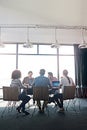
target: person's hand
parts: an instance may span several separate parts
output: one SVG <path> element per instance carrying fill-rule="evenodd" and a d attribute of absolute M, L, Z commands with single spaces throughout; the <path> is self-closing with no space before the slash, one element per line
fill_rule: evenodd
<path fill-rule="evenodd" d="M 27 88 L 29 88 L 29 84 L 24 83 L 24 87 Z"/>

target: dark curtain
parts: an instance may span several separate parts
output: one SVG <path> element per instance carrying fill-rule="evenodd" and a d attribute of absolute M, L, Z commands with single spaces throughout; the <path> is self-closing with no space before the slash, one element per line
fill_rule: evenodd
<path fill-rule="evenodd" d="M 81 65 L 82 69 L 82 83 L 83 87 L 87 87 L 87 48 L 82 49 L 79 51 L 81 51 L 82 61 L 82 67 Z"/>
<path fill-rule="evenodd" d="M 81 55 L 80 48 L 79 50 L 78 45 L 74 45 L 74 49 L 75 59 L 75 81 L 76 85 L 78 85 L 80 87 L 82 83 L 82 76 L 81 63 L 82 65 L 81 58 L 82 58 Z"/>
<path fill-rule="evenodd" d="M 80 88 L 81 86 L 82 84 L 82 87 L 87 87 L 87 48 L 81 49 L 78 48 L 78 45 L 74 45 L 74 49 L 75 59 L 75 78 L 76 86 L 77 84 Z"/>

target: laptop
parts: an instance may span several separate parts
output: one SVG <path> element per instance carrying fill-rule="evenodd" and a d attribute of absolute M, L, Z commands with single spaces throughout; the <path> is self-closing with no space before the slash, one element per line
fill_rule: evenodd
<path fill-rule="evenodd" d="M 60 81 L 52 81 L 52 87 L 59 87 L 60 85 Z"/>

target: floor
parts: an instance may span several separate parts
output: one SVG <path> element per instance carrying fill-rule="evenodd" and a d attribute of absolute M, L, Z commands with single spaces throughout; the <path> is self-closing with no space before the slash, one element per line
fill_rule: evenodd
<path fill-rule="evenodd" d="M 26 106 L 27 111 L 31 112 L 30 113 L 30 115 L 26 116 L 21 113 L 22 114 L 17 113 L 16 108 L 14 107 L 5 107 L 7 103 L 8 102 L 2 101 L 0 101 L 0 130 L 34 130 L 68 130 L 77 130 L 75 129 L 83 130 L 87 130 L 87 99 L 83 99 L 77 98 L 73 101 L 75 102 L 70 102 L 69 106 L 67 108 L 68 101 L 64 101 L 64 105 L 65 111 L 64 113 L 57 113 L 58 107 L 53 104 L 54 103 L 48 104 L 48 105 L 47 109 L 46 109 L 44 114 L 42 114 L 38 113 L 38 109 L 37 106 L 32 104 L 32 102 Z M 30 104 L 30 108 L 29 106 Z"/>

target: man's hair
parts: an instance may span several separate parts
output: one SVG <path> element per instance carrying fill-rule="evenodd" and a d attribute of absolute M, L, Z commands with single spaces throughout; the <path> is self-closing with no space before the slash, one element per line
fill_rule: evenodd
<path fill-rule="evenodd" d="M 28 74 L 33 73 L 32 71 L 29 71 Z"/>
<path fill-rule="evenodd" d="M 40 75 L 44 75 L 45 73 L 45 69 L 40 69 Z"/>
<path fill-rule="evenodd" d="M 53 73 L 52 72 L 48 72 L 49 75 L 52 76 L 53 76 Z"/>

